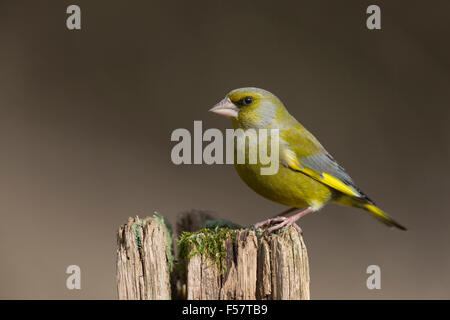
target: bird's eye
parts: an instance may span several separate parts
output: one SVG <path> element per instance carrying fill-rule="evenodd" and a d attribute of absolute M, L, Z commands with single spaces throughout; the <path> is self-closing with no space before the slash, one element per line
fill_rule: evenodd
<path fill-rule="evenodd" d="M 253 98 L 249 96 L 247 96 L 243 98 L 236 103 L 239 107 L 241 107 L 249 105 L 253 102 Z"/>
<path fill-rule="evenodd" d="M 243 99 L 244 105 L 248 105 L 252 103 L 253 102 L 253 98 L 249 96 L 248 96 Z"/>

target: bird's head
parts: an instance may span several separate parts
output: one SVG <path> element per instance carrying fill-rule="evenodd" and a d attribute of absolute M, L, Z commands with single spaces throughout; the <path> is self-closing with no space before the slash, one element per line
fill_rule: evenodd
<path fill-rule="evenodd" d="M 235 126 L 245 128 L 264 128 L 277 127 L 276 122 L 277 119 L 288 114 L 281 101 L 273 94 L 263 89 L 248 87 L 233 90 L 225 96 L 225 98 L 208 111 L 231 118 Z"/>

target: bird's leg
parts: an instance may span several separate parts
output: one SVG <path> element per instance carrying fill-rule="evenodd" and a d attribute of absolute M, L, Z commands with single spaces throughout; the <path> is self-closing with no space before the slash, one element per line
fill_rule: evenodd
<path fill-rule="evenodd" d="M 266 230 L 269 233 L 271 233 L 285 226 L 288 226 L 293 225 L 295 228 L 296 226 L 298 227 L 295 223 L 298 219 L 307 214 L 313 212 L 313 209 L 309 208 L 306 209 L 301 211 L 288 218 L 286 218 L 281 222 L 280 223 L 273 226 Z"/>
<path fill-rule="evenodd" d="M 272 218 L 259 222 L 253 225 L 254 229 L 258 229 L 267 226 L 269 226 L 275 223 L 282 223 L 288 219 L 289 218 L 284 217 L 284 216 L 297 210 L 299 210 L 298 208 L 292 207 L 278 214 Z M 298 225 L 294 224 L 294 227 L 299 231 L 297 232 L 302 233 L 301 229 Z"/>
<path fill-rule="evenodd" d="M 255 229 L 261 228 L 261 227 L 269 225 L 275 222 L 281 222 L 285 220 L 284 216 L 294 211 L 298 210 L 298 208 L 292 207 L 278 214 L 273 217 L 257 223 L 254 226 Z"/>
<path fill-rule="evenodd" d="M 258 229 L 272 224 L 278 222 L 282 222 L 286 220 L 288 218 L 284 217 L 275 216 L 275 217 L 268 219 L 265 220 L 257 223 L 253 225 L 254 229 Z"/>
<path fill-rule="evenodd" d="M 285 216 L 295 211 L 299 210 L 299 209 L 295 207 L 291 207 L 293 208 L 290 208 L 274 216 L 275 217 Z"/>

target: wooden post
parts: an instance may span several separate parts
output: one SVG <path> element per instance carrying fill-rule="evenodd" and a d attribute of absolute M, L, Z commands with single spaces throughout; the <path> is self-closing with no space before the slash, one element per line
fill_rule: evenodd
<path fill-rule="evenodd" d="M 283 230 L 276 235 L 268 236 L 263 236 L 260 241 L 258 256 L 258 274 L 257 299 L 282 300 L 310 300 L 310 294 L 309 287 L 310 283 L 308 255 L 305 244 L 302 237 L 293 226 Z"/>
<path fill-rule="evenodd" d="M 256 299 L 269 300 L 280 300 L 309 299 L 309 268 L 306 247 L 301 236 L 294 227 L 284 228 L 274 234 L 268 235 L 258 231 L 243 229 L 213 228 L 209 222 L 215 217 L 212 213 L 203 211 L 191 211 L 179 215 L 177 225 L 177 234 L 181 236 L 179 254 L 171 275 L 171 249 L 167 247 L 170 230 L 160 219 L 150 218 L 137 221 L 131 218 L 119 229 L 117 269 L 119 299 L 170 299 L 171 280 L 172 284 L 173 297 L 191 300 L 207 300 L 211 299 L 228 300 Z M 190 233 L 181 234 L 180 228 L 188 229 Z M 209 228 L 201 228 L 205 221 Z M 220 220 L 219 226 L 223 226 L 225 220 Z"/>
<path fill-rule="evenodd" d="M 190 300 L 252 300 L 256 299 L 257 273 L 257 262 L 258 242 L 254 231 L 243 230 L 234 230 L 232 234 L 224 241 L 223 247 L 226 253 L 225 257 L 218 266 L 208 254 L 196 255 L 188 259 L 187 268 L 187 299 Z"/>
<path fill-rule="evenodd" d="M 127 223 L 118 229 L 117 272 L 117 286 L 119 299 L 128 300 L 166 300 L 171 298 L 170 289 L 170 275 L 172 247 L 170 229 L 165 223 L 161 216 L 156 215 L 141 220 L 138 218 L 129 218 Z"/>

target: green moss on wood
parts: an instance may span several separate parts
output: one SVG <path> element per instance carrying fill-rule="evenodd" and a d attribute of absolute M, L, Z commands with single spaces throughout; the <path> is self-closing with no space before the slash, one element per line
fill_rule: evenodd
<path fill-rule="evenodd" d="M 139 216 L 136 216 L 135 221 L 132 225 L 131 228 L 134 235 L 134 239 L 138 248 L 140 255 L 142 252 L 142 246 L 143 236 L 142 229 L 145 224 L 146 223 L 142 220 L 140 220 Z"/>
<path fill-rule="evenodd" d="M 205 228 L 212 229 L 213 231 L 216 227 L 221 228 L 228 228 L 233 230 L 242 228 L 243 227 L 230 221 L 225 219 L 217 219 L 215 220 L 206 220 L 203 226 Z"/>
<path fill-rule="evenodd" d="M 205 256 L 215 263 L 220 272 L 222 273 L 226 271 L 226 266 L 221 262 L 227 257 L 227 250 L 224 244 L 227 239 L 234 241 L 233 231 L 229 228 L 220 228 L 217 226 L 213 229 L 205 227 L 198 231 L 194 232 L 183 232 L 183 233 L 178 241 L 179 254 L 180 260 L 189 259 L 198 255 Z"/>

